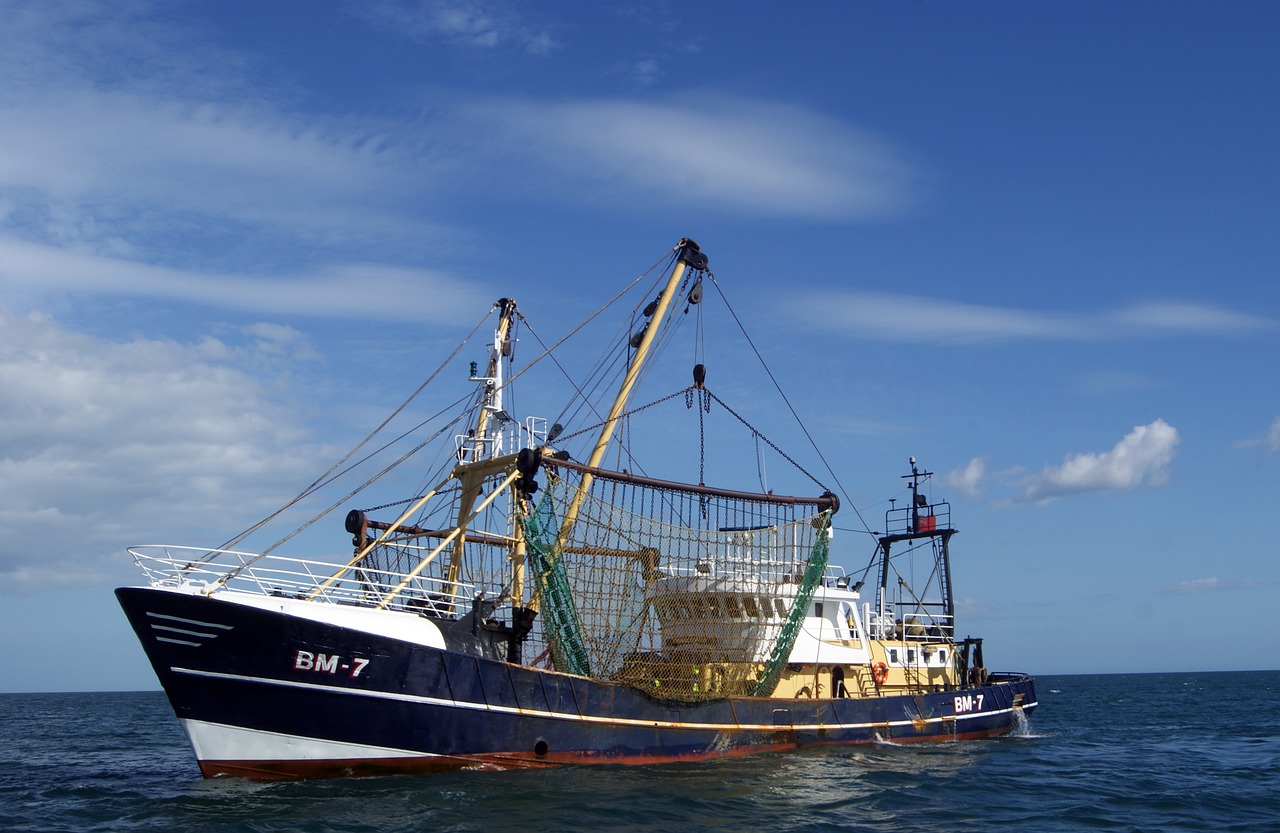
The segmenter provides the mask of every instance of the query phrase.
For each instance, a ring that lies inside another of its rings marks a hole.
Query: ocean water
[[[17,833],[56,831],[545,831],[891,831],[895,833],[958,833],[999,829],[1022,831],[1280,831],[1280,671],[1043,677],[1038,680],[1041,707],[1016,736],[984,741],[902,747],[885,745],[813,751],[691,764],[644,767],[571,767],[532,771],[466,771],[440,775],[260,784],[237,779],[201,780],[182,733],[161,693],[0,694],[0,832]]]

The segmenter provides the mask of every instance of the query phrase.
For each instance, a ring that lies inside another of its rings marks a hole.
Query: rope
[[[731,316],[759,361],[761,366],[795,419],[797,424],[832,478],[840,492],[845,498],[845,503],[852,508],[868,534],[874,534],[843,486],[834,470],[823,454],[786,395],[730,303],[712,273],[708,270],[707,275],[723,301]]]
[[[226,550],[234,547],[275,518],[345,472],[334,475],[335,471],[378,434],[424,390],[430,383],[434,381],[476,333],[497,307],[496,303],[489,310],[428,378],[421,383],[388,417],[325,472],[297,495],[278,509],[263,518],[223,544],[218,549]],[[317,521],[342,503],[339,501],[315,516],[304,525],[248,561],[234,572],[239,572]],[[372,482],[431,441],[427,440],[374,477]],[[347,500],[357,489],[342,499]],[[406,436],[407,432],[394,442]],[[358,488],[364,488],[368,483]]]
[[[776,444],[748,422],[725,403],[708,390],[707,395],[727,411],[752,432],[754,436],[762,440],[782,457],[789,462],[799,471],[807,477],[816,485],[824,490],[828,488]]]

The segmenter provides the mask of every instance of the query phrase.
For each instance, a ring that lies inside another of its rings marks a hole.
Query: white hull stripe
[[[201,647],[205,641],[216,638],[224,632],[232,630],[234,626],[203,621],[147,611],[148,617],[170,623],[177,623],[191,627],[179,627],[175,624],[161,624],[153,621],[150,625],[155,641],[191,647]],[[206,630],[193,630],[192,627],[198,627]]]
[[[191,742],[198,760],[280,761],[301,760],[341,760],[437,757],[433,754],[407,750],[360,744],[345,743],[289,734],[249,729],[204,721],[183,719],[182,724]]]
[[[181,634],[195,637],[210,638],[218,636],[219,634],[204,632],[158,624],[151,624],[152,631]]]
[[[214,628],[226,631],[232,630],[234,626],[229,625],[198,620],[170,615],[151,612],[147,612],[148,617],[183,623],[185,624],[208,628]]]
[[[811,731],[839,729],[875,729],[884,727],[917,725],[922,722],[919,718],[882,722],[868,722],[852,724],[833,723],[743,724],[677,722],[572,714],[470,702],[401,693],[359,690],[319,684],[172,667],[171,671],[181,674],[324,692],[333,694],[408,702],[459,709],[606,725],[697,730],[774,732],[783,731]],[[1019,711],[1034,704],[1024,703],[1019,706],[952,716],[924,718],[924,724],[962,721]]]

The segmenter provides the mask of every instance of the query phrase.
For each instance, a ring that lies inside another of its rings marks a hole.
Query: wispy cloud
[[[1069,455],[1060,466],[1047,467],[1030,479],[1020,496],[1023,500],[1041,502],[1083,492],[1131,491],[1138,488],[1164,485],[1171,475],[1170,467],[1180,440],[1177,429],[1162,420],[1158,419],[1146,425],[1137,426],[1107,452],[1086,452]]]
[[[449,177],[450,164],[433,151],[413,125],[342,113],[304,112],[293,103],[307,98],[276,80],[267,81],[252,59],[207,46],[196,29],[158,22],[172,18],[150,13],[147,4],[18,4],[7,7],[6,25],[0,31],[0,161],[0,225],[24,239],[77,249],[173,263],[155,253],[180,251],[206,262],[226,262],[238,253],[246,261],[265,262],[280,251],[325,253],[340,249],[375,253],[395,243],[403,250],[436,230],[407,207]]]
[[[1249,439],[1237,443],[1235,447],[1247,449],[1260,449],[1268,455],[1280,454],[1280,417],[1276,417],[1268,429],[1262,436]]]
[[[1216,577],[1212,577],[1182,581],[1176,586],[1162,591],[1169,594],[1191,594],[1226,591],[1255,589],[1268,586],[1264,583],[1250,580],[1232,581],[1221,581]]]
[[[640,87],[647,87],[652,85],[662,78],[664,73],[661,64],[654,58],[645,58],[636,61],[620,64],[615,68],[615,72]]]
[[[0,121],[0,187],[9,198],[5,225],[28,237],[62,245],[118,251],[165,247],[170,240],[192,241],[202,251],[210,240],[237,239],[236,249],[268,237],[323,250],[339,247],[369,247],[421,238],[428,224],[411,222],[402,210],[413,191],[435,180],[433,163],[406,144],[394,142],[371,127],[322,116],[298,117],[209,101],[146,97],[131,93],[63,90],[29,103],[9,105]]]
[[[1141,333],[1156,333],[1163,331],[1174,333],[1193,333],[1198,332],[1210,335],[1229,333],[1234,331],[1251,332],[1276,328],[1276,321],[1259,316],[1200,304],[1169,301],[1159,301],[1139,304],[1106,315],[1099,321],[1102,325],[1121,333],[1131,330]]]
[[[250,60],[206,46],[188,29],[157,22],[145,4],[16,4],[0,36],[0,72],[10,81],[0,91],[0,289],[11,308],[40,308],[41,299],[68,293],[176,300],[256,312],[433,320],[482,307],[489,293],[443,271],[399,265],[440,230],[407,205],[448,166],[402,123],[393,130],[373,119],[294,111],[271,101],[288,98],[287,90],[263,84],[249,96]]]
[[[374,0],[351,4],[350,8],[354,13],[387,30],[418,41],[443,41],[484,49],[512,46],[532,54],[546,54],[558,48],[558,43],[550,32],[541,24],[529,21],[527,17],[510,4],[469,0]]]
[[[571,185],[574,199],[627,201],[642,197],[679,203],[695,193],[699,202],[729,212],[847,222],[899,212],[915,198],[916,173],[895,148],[847,123],[827,118],[800,106],[743,98],[690,94],[662,100],[644,101],[601,99],[550,101],[507,99],[474,102],[459,114],[474,126],[465,134],[475,137],[503,137],[484,148],[503,164],[503,178],[542,188],[550,178],[559,183],[557,191]]]
[[[1148,302],[1118,309],[1087,313],[1063,313],[973,304],[916,296],[836,290],[792,293],[785,303],[793,318],[805,326],[852,338],[914,343],[989,343],[1021,340],[1096,341],[1184,334],[1214,336],[1235,336],[1276,330],[1280,323],[1264,316],[1209,305],[1178,302]]]
[[[419,321],[453,321],[460,315],[469,319],[486,306],[487,294],[482,287],[436,271],[369,263],[329,265],[289,275],[217,273],[157,266],[122,258],[76,252],[0,236],[0,284],[12,298],[75,292],[79,295],[112,295],[193,302],[209,307],[243,310],[259,314],[292,314]]]
[[[36,272],[0,274],[5,291],[56,291],[77,284],[66,268],[73,254],[100,256],[101,277],[86,271],[77,279],[100,293],[111,289],[201,298],[214,279],[253,299],[306,287],[301,304],[331,308],[347,266],[311,267],[316,263],[355,263],[349,270],[398,287],[422,277],[364,263],[419,263],[425,251],[455,253],[473,236],[454,225],[458,203],[523,193],[540,204],[561,200],[630,212],[641,199],[679,205],[694,190],[701,202],[729,211],[764,217],[805,217],[840,222],[891,213],[910,200],[914,173],[893,148],[844,123],[792,104],[698,95],[646,102],[611,98],[554,101],[441,95],[429,101],[407,102],[398,116],[318,111],[301,105],[314,99],[264,66],[269,59],[212,47],[194,23],[153,13],[149,4],[15,4],[0,33],[0,227],[7,266],[33,265]],[[477,46],[518,41],[534,51],[547,47],[547,36],[502,4],[381,2],[357,10],[413,37],[463,39]],[[59,265],[39,246],[63,249],[68,254]],[[641,78],[658,70],[652,63],[639,65]],[[421,283],[441,287],[438,273]]]

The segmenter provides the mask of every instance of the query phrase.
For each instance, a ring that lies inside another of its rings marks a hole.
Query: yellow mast
[[[651,346],[658,334],[688,266],[701,271],[707,267],[707,259],[693,240],[681,239],[675,248],[677,253],[676,262],[664,289],[660,294],[649,322],[645,325],[634,356],[586,466],[590,468],[598,467],[615,432],[619,420],[646,360]],[[561,542],[566,540],[575,523],[582,504],[594,478],[589,472],[584,472],[579,486],[564,516],[559,536]]]

